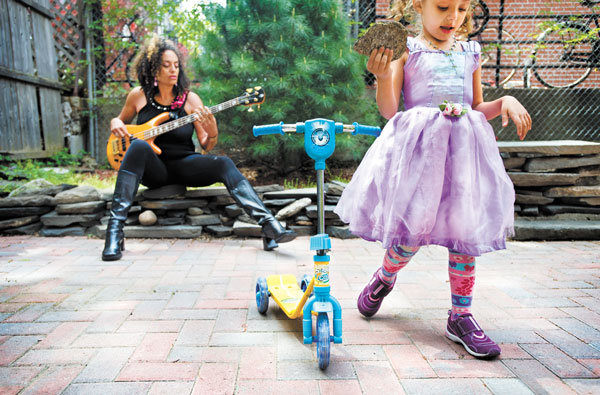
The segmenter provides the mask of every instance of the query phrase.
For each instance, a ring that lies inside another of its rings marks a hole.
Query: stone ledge
[[[600,153],[600,143],[574,140],[549,140],[547,141],[520,141],[498,142],[498,145],[500,152],[518,152],[537,153],[549,155],[571,155],[594,154]]]
[[[176,225],[174,226],[125,226],[124,231],[126,238],[196,238],[202,235],[202,226],[180,225]],[[106,225],[97,225],[89,228],[87,233],[100,238],[104,238],[106,231]]]
[[[515,235],[510,239],[519,241],[532,240],[597,240],[600,233],[600,221],[580,221],[558,220],[515,220]]]

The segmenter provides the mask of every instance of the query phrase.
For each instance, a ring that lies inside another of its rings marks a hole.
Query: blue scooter
[[[331,258],[326,254],[331,248],[331,240],[325,232],[324,217],[324,180],[325,160],[333,154],[335,147],[335,135],[345,132],[356,134],[379,136],[381,129],[377,127],[360,125],[356,122],[352,124],[344,124],[325,119],[318,118],[294,124],[278,124],[254,126],[253,131],[254,136],[273,134],[298,133],[304,134],[304,145],[306,153],[314,160],[317,174],[317,235],[310,238],[310,251],[316,251],[314,258],[314,274],[312,278],[305,275],[299,286],[294,275],[272,275],[266,278],[258,277],[256,285],[256,299],[258,311],[264,315],[268,308],[269,295],[271,296],[289,318],[297,318],[302,310],[303,320],[303,344],[317,343],[317,352],[320,369],[325,370],[329,364],[330,354],[330,342],[342,343],[341,305],[330,293],[329,263]],[[316,336],[312,335],[312,313],[317,314]],[[330,331],[328,312],[333,314],[333,337]]]

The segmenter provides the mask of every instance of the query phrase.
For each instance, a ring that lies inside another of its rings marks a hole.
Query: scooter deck
[[[272,275],[267,277],[267,284],[268,290],[271,296],[289,318],[296,318],[302,316],[303,307],[306,301],[312,292],[313,288],[313,279],[307,288],[306,292],[302,292],[301,288],[299,287],[295,276],[287,274],[288,275]]]

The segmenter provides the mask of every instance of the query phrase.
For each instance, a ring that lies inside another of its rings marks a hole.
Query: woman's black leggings
[[[203,155],[199,153],[192,153],[179,159],[162,160],[152,149],[150,145],[144,140],[133,140],[121,164],[120,169],[126,170],[135,174],[141,179],[141,183],[150,188],[155,188],[169,184],[178,184],[193,187],[207,186],[217,182],[222,182],[230,190],[245,178],[237,168],[231,159],[225,156]]]

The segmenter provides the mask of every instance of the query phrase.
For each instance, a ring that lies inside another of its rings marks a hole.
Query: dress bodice
[[[436,108],[446,100],[466,106],[471,106],[473,99],[473,73],[479,65],[480,47],[477,42],[459,42],[462,51],[448,51],[444,52],[427,48],[422,42],[415,38],[408,36],[407,43],[409,55],[404,67],[403,95],[405,110],[418,106],[431,107]]]

